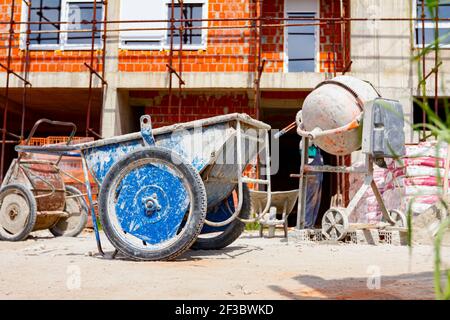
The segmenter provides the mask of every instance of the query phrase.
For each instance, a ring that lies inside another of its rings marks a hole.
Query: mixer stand
[[[307,164],[308,156],[308,148],[302,148],[302,157],[301,161],[300,174],[292,174],[291,177],[300,179],[299,186],[299,198],[297,216],[297,229],[305,229],[305,216],[307,188],[307,176],[319,172],[326,173],[351,173],[362,174],[365,176],[363,184],[352,199],[347,207],[331,207],[324,215],[322,221],[322,233],[326,239],[338,241],[344,239],[350,230],[361,226],[361,224],[349,224],[349,217],[366,193],[369,188],[372,188],[375,197],[383,215],[383,220],[393,226],[400,227],[406,227],[406,218],[404,214],[397,210],[387,210],[379,190],[373,178],[374,166],[375,159],[369,154],[365,154],[365,164],[363,168],[350,167],[346,166],[330,166],[326,165],[318,166],[312,166]],[[302,146],[308,146],[311,138],[302,136]]]

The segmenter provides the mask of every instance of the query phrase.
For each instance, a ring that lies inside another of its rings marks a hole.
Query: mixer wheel
[[[389,210],[390,221],[387,221],[392,225],[396,227],[405,228],[406,228],[407,224],[407,220],[406,217],[401,211],[393,209],[394,210]]]
[[[66,186],[66,193],[69,197],[66,199],[65,212],[69,213],[69,217],[59,219],[57,223],[53,227],[49,229],[52,234],[56,237],[76,237],[82,232],[85,227],[87,223],[88,217],[88,207],[84,197],[83,197],[81,192],[76,188],[72,186]],[[71,197],[72,196],[79,196],[77,197]]]
[[[346,214],[345,209],[341,208],[330,208],[324,215],[322,221],[322,233],[327,240],[331,240],[338,241],[344,239],[348,231],[349,227],[349,223],[348,218]]]
[[[36,201],[31,191],[24,186],[19,184],[12,184],[4,187],[0,190],[0,240],[11,241],[21,241],[26,239],[35,226],[37,215],[37,208]]]

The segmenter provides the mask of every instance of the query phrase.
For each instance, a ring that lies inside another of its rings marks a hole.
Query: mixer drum
[[[317,128],[324,130],[329,130],[338,128],[346,125],[353,121],[361,114],[363,105],[367,102],[376,99],[379,95],[376,91],[369,83],[353,77],[347,76],[338,76],[329,81],[324,82],[308,95],[304,102],[302,109],[302,120],[303,126],[306,131],[311,131]],[[335,155],[348,155],[361,148],[362,134],[362,127],[347,132],[333,135],[316,138],[314,142],[317,146],[328,153]]]

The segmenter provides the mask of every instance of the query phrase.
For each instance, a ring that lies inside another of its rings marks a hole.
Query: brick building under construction
[[[417,142],[420,133],[410,130],[410,124],[424,122],[423,113],[414,102],[414,98],[423,96],[420,89],[422,78],[426,83],[426,94],[439,111],[444,98],[450,96],[450,67],[447,62],[450,57],[450,38],[445,36],[440,44],[439,58],[432,50],[422,59],[412,59],[421,49],[434,40],[436,31],[450,32],[450,4],[443,0],[439,7],[439,21],[431,19],[428,12],[422,12],[423,0],[270,0],[122,0],[0,0],[1,41],[0,56],[0,79],[3,132],[7,137],[4,150],[5,170],[14,156],[14,142],[27,133],[35,121],[41,118],[76,122],[81,136],[108,137],[138,130],[138,119],[143,113],[151,114],[155,127],[228,113],[244,112],[279,129],[292,122],[304,99],[320,82],[335,75],[345,73],[371,82],[383,96],[401,101],[405,111],[407,127],[407,142]],[[298,147],[299,137],[293,132],[280,141],[281,170],[273,179],[273,188],[278,191],[296,187],[299,181],[289,178],[289,174],[298,171],[299,160]],[[63,135],[56,129],[48,128],[41,136]],[[325,161],[332,163],[337,160],[330,156]]]

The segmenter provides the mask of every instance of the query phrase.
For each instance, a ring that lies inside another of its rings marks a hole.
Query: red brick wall
[[[63,51],[57,50],[34,50],[30,52],[30,72],[79,72],[88,70],[84,65],[85,62],[90,63],[90,50],[67,50]],[[23,72],[25,67],[25,58],[24,51],[20,49],[19,34],[16,34],[13,42],[12,59],[12,63],[11,68],[17,72]],[[2,34],[0,38],[0,63],[6,65],[7,57],[8,35],[6,34],[9,30],[9,25],[1,24],[0,29]],[[0,21],[5,22],[10,20],[11,6],[12,0],[0,0]],[[22,5],[23,1],[17,0],[14,10],[14,20],[18,22],[21,21]],[[101,50],[97,50],[94,55],[94,65],[98,63],[98,70],[102,70],[101,61]],[[16,33],[20,32],[20,26],[16,23],[13,28]],[[0,72],[5,72],[1,68]]]
[[[256,70],[256,37],[254,29],[232,30],[223,30],[209,30],[207,47],[206,51],[183,51],[183,71],[188,72],[251,72]],[[169,59],[169,51],[140,51],[122,50],[119,55],[120,59],[119,70],[127,72],[167,72],[166,64]],[[341,24],[329,24],[320,26],[320,72],[333,71],[334,67],[334,57],[333,48],[336,48],[337,72],[341,71],[343,67],[343,46],[341,42]],[[262,36],[262,58],[266,59],[265,72],[283,72],[284,62],[284,28],[280,26],[263,27]],[[256,0],[209,0],[209,18],[252,18],[258,15]],[[284,23],[278,19],[284,17],[284,0],[265,0],[262,4],[262,12],[264,17],[269,18],[263,23],[269,25]],[[319,0],[320,4],[320,14],[321,18],[340,17],[340,0]],[[210,22],[208,26],[213,27],[237,25],[239,22]],[[174,53],[174,67],[178,70],[178,52]],[[344,0],[344,8],[348,8],[350,0]],[[336,45],[332,47],[333,39]],[[242,21],[240,25],[246,25]]]
[[[255,71],[256,47],[256,36],[254,30],[209,30],[207,49],[203,51],[183,51],[183,71],[188,72],[250,72]],[[334,71],[334,48],[336,52],[337,72],[341,71],[344,65],[343,60],[344,56],[341,33],[341,24],[328,24],[320,26],[320,72]],[[119,66],[120,71],[137,72],[147,71],[162,72],[167,71],[165,64],[169,61],[169,51],[129,51],[123,50],[120,54],[121,62]],[[262,36],[262,58],[266,59],[265,72],[282,72],[284,65],[284,28],[280,26],[263,27]],[[249,18],[258,16],[256,0],[209,0],[209,18]],[[276,19],[284,17],[284,0],[264,0],[262,6],[263,17],[268,18],[263,24],[280,24],[284,22]],[[333,17],[337,18],[341,16],[340,11],[340,0],[320,0],[320,17],[325,18]],[[209,22],[210,27],[237,25],[237,22]],[[174,67],[178,70],[178,51],[174,56]],[[344,0],[345,11],[349,13],[349,0]],[[336,45],[332,46],[333,40]],[[345,38],[349,37],[348,33]]]
[[[208,30],[208,40],[207,49],[203,51],[183,51],[183,72],[255,72],[255,55],[257,48],[256,36],[253,29],[223,29],[221,30]],[[84,62],[89,62],[90,51],[31,51],[31,72],[76,72],[87,71]],[[126,72],[165,72],[169,57],[168,51],[149,50],[143,51],[119,50],[119,70]],[[283,72],[284,27],[264,27],[262,34],[262,41],[263,57],[267,60],[265,72]],[[257,0],[208,0],[209,18],[249,18],[257,16]],[[335,34],[337,61],[337,71],[341,70],[343,65],[342,61],[343,55],[340,25],[333,26],[329,24],[321,27],[320,36],[321,43],[320,47],[321,71],[333,70],[333,64],[329,65],[326,61],[333,57],[332,34]],[[265,17],[280,18],[284,16],[284,0],[264,0],[262,11]],[[330,17],[333,3],[336,17],[340,16],[340,0],[319,0],[321,7],[321,17]],[[18,36],[14,42],[12,69],[19,72],[23,71],[24,61],[24,55],[19,46]],[[13,0],[0,0],[0,21],[8,21],[10,16],[10,5]],[[0,40],[0,59],[2,63],[6,64],[6,55],[7,35],[3,34]],[[248,22],[210,22],[209,26],[214,27],[227,26],[239,24],[244,25]],[[16,0],[16,6],[14,20],[20,21],[22,1]],[[96,63],[100,63],[101,49],[95,52]],[[283,23],[281,21],[268,19],[265,24]],[[0,25],[2,33],[7,32],[9,25]],[[178,68],[177,57],[178,51],[174,53],[174,66]],[[350,0],[345,0],[347,8]],[[17,24],[14,29],[20,31]]]
[[[334,72],[334,61],[336,61],[336,71],[339,72],[343,70],[349,60],[349,27],[349,23],[346,23],[345,27],[339,23],[328,23],[320,27],[320,72]],[[340,0],[320,0],[320,10],[321,18],[341,18],[340,7]],[[344,3],[344,12],[345,16],[349,17],[349,0],[345,0]],[[342,41],[344,37],[345,45]]]
[[[284,65],[284,27],[264,27],[262,33],[262,49],[263,53],[262,57],[266,59],[265,72],[282,72]],[[263,1],[263,8],[262,12],[264,17],[269,18],[284,18],[284,0]],[[263,24],[282,24],[284,21],[276,20],[267,19]]]
[[[248,93],[242,92],[192,93],[183,93],[181,122],[186,122],[205,118],[213,116],[233,113],[237,112],[242,113],[246,113],[255,118],[254,102],[248,98]],[[167,92],[153,91],[130,91],[130,99],[134,98],[144,100],[148,100],[148,105],[145,110],[146,114],[152,115],[152,122],[155,127],[160,127],[178,122],[178,99],[177,94],[173,94],[172,103],[173,108],[168,106],[169,97]]]
[[[0,62],[4,65],[6,65],[7,50],[8,38],[9,24],[0,24],[0,31],[2,34],[0,38],[0,55],[1,59]],[[11,67],[15,70],[21,70],[22,62],[21,53],[18,49],[19,43],[17,37],[13,43],[13,47],[12,56],[13,58]],[[5,22],[9,22],[11,18],[11,0],[0,0],[0,21]],[[14,20],[20,21],[21,13],[21,1],[15,1],[19,3],[15,5]],[[16,32],[20,31],[20,27],[18,25],[14,25],[14,31]],[[6,71],[1,67],[0,72]]]
[[[194,51],[183,50],[183,72],[242,72],[254,70],[254,66],[250,66],[253,61],[254,43],[254,36],[253,32],[247,29],[212,29],[208,31],[207,42],[207,47],[205,51],[192,50]],[[150,51],[140,51],[122,50],[119,54],[120,59],[119,68],[120,71],[134,72],[150,71],[157,72],[162,72],[167,71],[166,64],[169,60],[169,51],[160,51],[156,50]],[[255,14],[255,7],[252,0],[208,0],[209,19],[230,18],[252,18]],[[226,22],[209,22],[208,26],[214,28],[241,25],[246,25],[246,21],[234,22]],[[178,51],[174,52],[174,67],[178,68]]]

